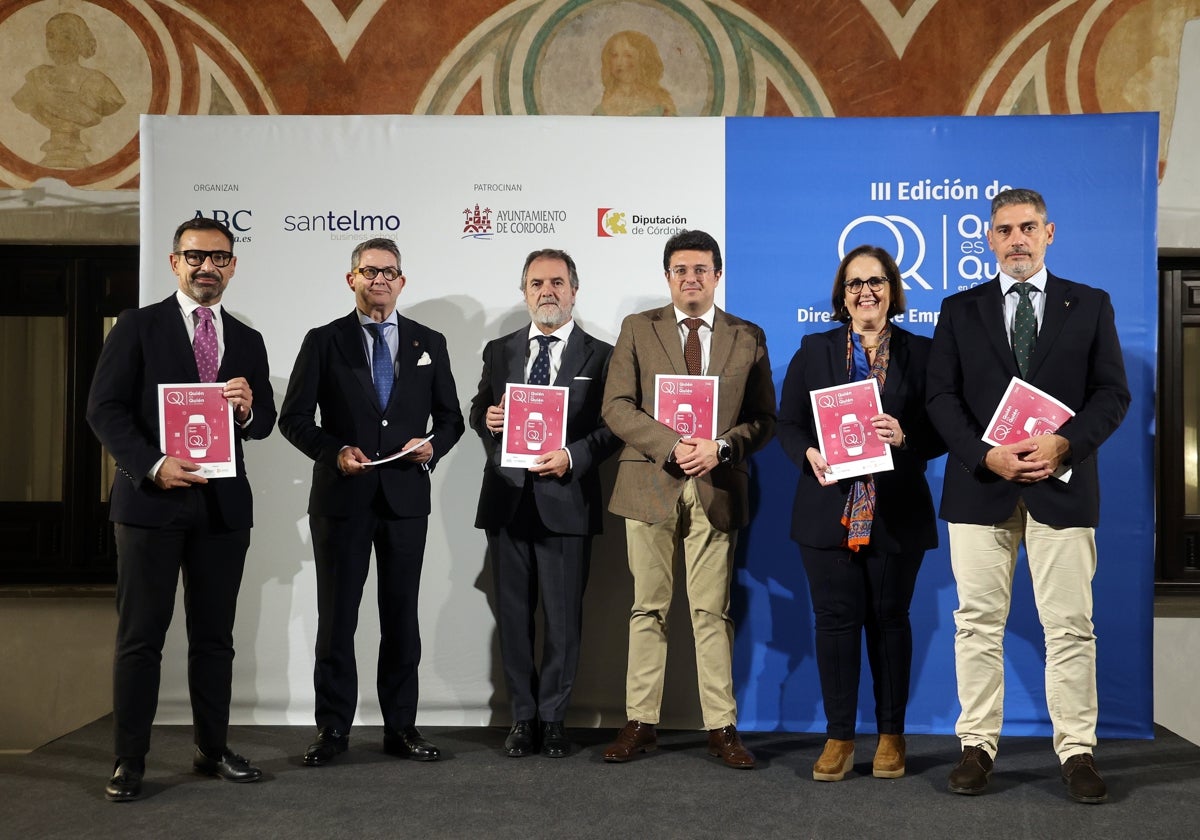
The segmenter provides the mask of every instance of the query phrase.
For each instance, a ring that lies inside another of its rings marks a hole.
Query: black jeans
[[[913,652],[909,608],[924,551],[893,554],[877,552],[869,545],[859,552],[801,546],[800,550],[808,578],[815,617],[816,654],[829,738],[848,740],[855,738],[863,630],[874,685],[875,711],[878,733],[903,734]]]

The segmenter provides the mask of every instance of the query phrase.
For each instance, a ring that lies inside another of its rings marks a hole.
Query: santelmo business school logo
[[[627,212],[617,208],[597,208],[597,237],[608,238],[627,235],[650,235],[654,236],[673,235],[687,228],[687,217],[682,215],[655,215]]]

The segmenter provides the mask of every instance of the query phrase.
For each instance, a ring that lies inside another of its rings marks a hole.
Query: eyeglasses
[[[385,279],[390,282],[395,281],[402,273],[396,268],[392,267],[378,268],[370,266],[365,266],[354,269],[354,273],[359,273],[366,281],[373,281],[378,275],[382,274]]]
[[[690,267],[682,265],[678,265],[670,268],[669,273],[678,279],[685,279],[690,273],[700,280],[704,280],[712,271],[711,267],[703,265],[698,265]]]
[[[221,268],[228,266],[233,259],[233,255],[230,251],[220,250],[209,251],[191,249],[172,253],[177,256],[181,256],[189,266],[196,267],[202,266],[210,258],[214,266]]]
[[[887,278],[883,277],[870,277],[865,279],[856,279],[845,281],[844,286],[845,290],[852,294],[861,294],[865,283],[873,292],[878,292],[889,282]]]

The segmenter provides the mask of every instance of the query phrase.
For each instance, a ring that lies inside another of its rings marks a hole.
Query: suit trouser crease
[[[395,517],[375,505],[350,517],[309,516],[317,577],[318,627],[314,666],[315,717],[318,728],[333,728],[346,734],[353,723],[358,695],[358,679],[354,641],[362,595],[374,547],[378,585],[377,598],[380,632],[377,672],[377,688],[384,725],[393,731],[415,724],[418,695],[418,669],[421,651],[418,608],[420,582],[428,517]]]
[[[568,707],[579,660],[582,625],[582,606],[589,568],[590,536],[552,534],[539,521],[532,522],[518,514],[519,525],[487,531],[496,594],[497,624],[504,674],[514,720],[563,721]],[[536,664],[536,612],[540,595],[543,620],[541,667]]]
[[[226,530],[212,524],[205,495],[199,488],[176,491],[187,495],[176,518],[163,527],[149,528],[117,523],[115,529],[118,563],[117,600],[118,622],[114,669],[114,699],[115,753],[119,756],[141,757],[148,752],[161,679],[161,659],[165,638],[172,619],[178,584],[182,577],[188,646],[188,682],[195,743],[207,752],[218,752],[226,747],[234,654],[233,631],[239,589],[250,539],[250,529]]]
[[[1092,583],[1097,561],[1094,528],[1056,528],[1037,522],[1020,501],[1012,516],[994,526],[949,523],[952,564],[960,603],[955,612],[955,656],[959,697],[962,710],[955,729],[963,745],[981,745],[994,757],[1002,724],[1004,689],[1003,643],[1019,544],[1025,543],[1036,604],[1045,639],[1045,685],[1047,706],[1053,727],[1053,747],[1060,760],[1093,750],[1098,710],[1096,679],[1096,643],[1092,618]]]
[[[851,741],[855,737],[862,650],[864,633],[872,678],[877,732],[891,734],[903,734],[908,700],[912,657],[912,636],[909,608],[924,551],[892,554],[868,546],[856,553],[844,548],[832,549],[800,546],[813,604],[817,661],[829,738]]]
[[[660,720],[667,650],[668,617],[673,592],[674,558],[678,546],[682,548],[686,586],[696,652],[697,675],[704,726],[709,730],[736,724],[736,706],[732,683],[733,622],[729,615],[732,564],[737,535],[716,530],[705,515],[693,480],[686,480],[674,514],[657,524],[626,520],[629,562],[634,581],[634,602],[631,610],[627,678],[627,718],[656,725]]]

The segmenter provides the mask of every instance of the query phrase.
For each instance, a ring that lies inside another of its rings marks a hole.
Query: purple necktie
[[[218,366],[218,345],[212,311],[207,307],[201,306],[195,310],[197,321],[193,343],[193,348],[199,376],[200,382],[215,382],[217,378]]]

